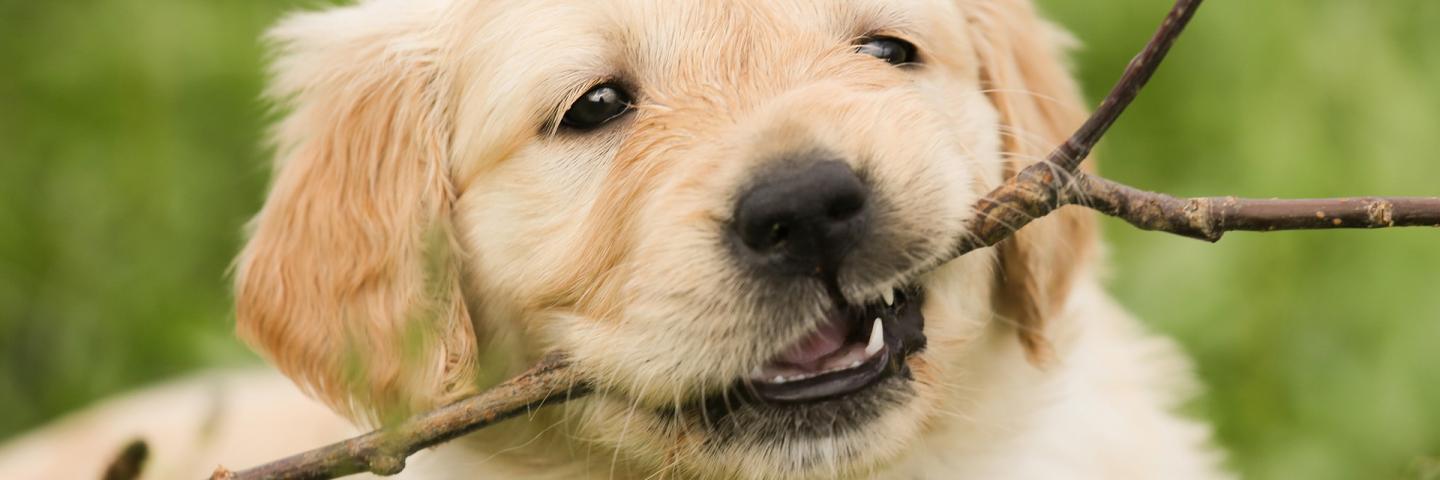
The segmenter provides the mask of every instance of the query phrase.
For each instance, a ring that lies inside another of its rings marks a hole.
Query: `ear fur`
[[[1051,149],[1060,144],[1086,119],[1086,108],[1063,58],[1063,49],[1072,42],[1068,34],[1040,18],[1030,0],[961,0],[970,19],[973,42],[978,50],[986,93],[1001,115],[1003,143],[1007,158],[1007,177],[1045,157]],[[997,247],[1001,264],[996,293],[1000,316],[1012,320],[1020,340],[1033,363],[1042,364],[1052,356],[1052,348],[1045,335],[1046,321],[1065,303],[1073,279],[1094,255],[1096,234],[1093,216],[1087,211],[1070,206],[1031,224]]]
[[[278,148],[274,182],[261,213],[252,221],[250,240],[236,263],[237,333],[307,391],[354,420],[387,421],[467,393],[471,386],[477,342],[453,262],[444,257],[455,250],[448,220],[454,193],[447,173],[450,138],[445,75],[435,19],[444,7],[438,3],[383,0],[289,17],[269,33],[278,50],[270,95],[290,110],[275,132]]]

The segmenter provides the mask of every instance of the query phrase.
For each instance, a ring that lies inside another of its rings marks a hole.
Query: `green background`
[[[262,135],[271,113],[259,99],[263,54],[255,38],[285,10],[316,3],[273,0],[73,0],[46,2],[0,1],[0,212],[0,439],[112,393],[207,366],[256,363],[232,337],[225,271],[241,240],[242,224],[260,203],[267,177]],[[1136,230],[1108,221],[1112,291],[1156,329],[1175,336],[1194,357],[1207,392],[1190,408],[1214,423],[1235,469],[1251,479],[1420,478],[1440,462],[1440,231],[1236,234],[1216,246]],[[1440,1],[1281,0],[1267,1],[1211,0],[1148,90],[1099,152],[1108,177],[1181,195],[1330,196],[1359,194],[1440,195]],[[1161,0],[1045,0],[1045,7],[1086,44],[1075,61],[1091,98],[1099,98],[1169,5]]]

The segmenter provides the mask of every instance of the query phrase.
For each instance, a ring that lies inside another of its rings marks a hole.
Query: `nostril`
[[[734,233],[749,250],[759,253],[766,253],[785,246],[802,226],[796,225],[794,217],[782,211],[773,211],[763,208],[752,208],[738,212],[734,225]]]
[[[857,190],[836,196],[827,209],[827,216],[833,221],[845,221],[853,218],[859,214],[863,209],[865,205],[865,197],[861,191]]]
[[[784,243],[790,233],[790,227],[786,224],[782,222],[773,222],[770,226],[765,245],[772,248],[780,245]]]

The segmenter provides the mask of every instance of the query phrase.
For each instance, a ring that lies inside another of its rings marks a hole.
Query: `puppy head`
[[[1070,214],[1035,223],[990,257],[981,254],[937,264],[961,236],[976,198],[1063,139],[1082,111],[1055,52],[1057,34],[1021,0],[838,1],[822,0],[668,2],[663,0],[415,2],[382,0],[291,18],[273,32],[281,47],[273,93],[292,107],[280,128],[277,179],[236,270],[239,333],[312,393],[354,418],[395,418],[474,391],[484,377],[505,376],[549,350],[565,350],[601,393],[574,405],[569,427],[630,465],[738,475],[820,475],[869,469],[894,457],[947,411],[946,390],[961,381],[953,365],[969,343],[998,319],[1009,320],[1032,353],[1043,353],[1042,320],[1064,297],[1068,279],[1088,247],[1088,223]]]

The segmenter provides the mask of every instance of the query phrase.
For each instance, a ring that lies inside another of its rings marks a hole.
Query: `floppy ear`
[[[450,138],[441,45],[433,36],[439,7],[419,8],[411,2],[372,1],[353,6],[290,17],[269,33],[278,49],[271,95],[290,110],[276,132],[278,146],[275,179],[264,207],[251,225],[251,238],[236,264],[237,333],[312,395],[356,420],[391,420],[461,395],[471,388],[476,342],[454,264],[445,257],[455,251],[448,222],[453,196],[447,163]]]
[[[1066,32],[1040,18],[1029,0],[961,0],[970,19],[973,43],[978,51],[986,93],[1001,115],[1007,177],[1046,156],[1086,120],[1086,108],[1080,99],[1079,90],[1063,60],[1063,49],[1072,41]],[[1068,207],[1027,226],[997,247],[1001,264],[996,293],[1001,316],[1013,320],[1018,336],[1033,362],[1042,364],[1051,354],[1051,347],[1045,336],[1046,321],[1066,301],[1073,278],[1094,254],[1096,233],[1092,213],[1076,207]]]

